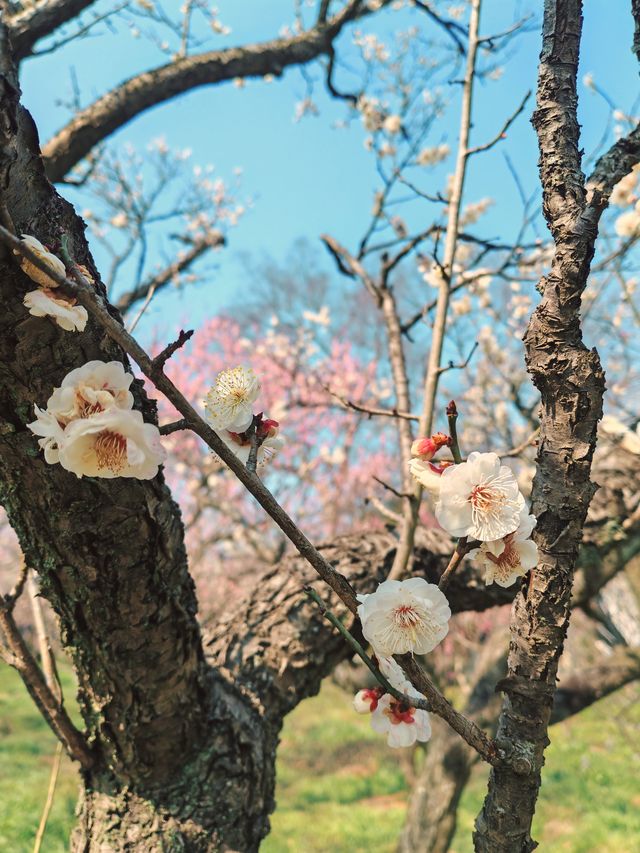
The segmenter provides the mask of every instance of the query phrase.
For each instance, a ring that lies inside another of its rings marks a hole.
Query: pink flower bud
[[[452,441],[450,437],[443,433],[437,433],[429,437],[420,438],[413,442],[411,449],[412,456],[417,457],[425,461],[429,461],[438,451],[442,446],[451,446]]]

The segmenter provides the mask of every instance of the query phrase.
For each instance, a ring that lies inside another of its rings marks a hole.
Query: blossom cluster
[[[50,316],[64,331],[83,331],[89,318],[85,308],[76,304],[76,299],[59,292],[58,282],[24,256],[20,256],[20,266],[24,273],[40,287],[25,294],[23,303],[31,315],[38,317]],[[21,242],[32,252],[53,272],[60,276],[66,276],[66,269],[64,263],[37,239],[29,235],[22,235]]]
[[[410,652],[425,654],[433,650],[446,636],[451,613],[447,599],[438,587],[421,578],[411,578],[405,581],[387,580],[380,584],[374,593],[358,595],[359,604],[358,611],[363,633],[375,653],[381,671],[394,689],[408,697],[405,703],[381,689],[359,691],[354,700],[354,707],[359,713],[372,712],[371,725],[374,730],[387,736],[388,745],[394,747],[410,746],[417,741],[428,741],[431,731],[428,713],[412,706],[411,699],[425,699],[405,677],[392,655]]]
[[[264,466],[284,445],[283,439],[278,436],[279,423],[272,419],[264,418],[263,413],[254,414],[253,405],[260,392],[260,382],[252,369],[243,365],[220,372],[206,398],[205,407],[207,421],[239,459],[246,465],[249,459],[255,434],[258,442],[256,461],[258,466]]]
[[[129,389],[134,377],[118,362],[104,362],[95,360],[71,371],[50,397],[45,410],[35,406],[36,420],[27,426],[39,439],[47,463],[60,465],[78,477],[87,476],[104,478],[127,477],[141,479],[152,479],[167,456],[161,444],[159,429],[154,425],[144,422],[142,414],[133,409],[133,397]]]
[[[414,442],[409,468],[413,476],[429,493],[435,504],[435,512],[438,522],[450,535],[477,540],[480,546],[469,553],[485,571],[485,583],[508,587],[536,565],[538,556],[537,545],[529,538],[536,524],[536,518],[529,513],[515,477],[511,469],[502,464],[497,454],[472,452],[466,461],[456,464],[451,461],[434,462],[433,457],[438,450],[447,445],[446,436],[437,435]]]
[[[411,450],[410,471],[435,502],[435,514],[440,524],[450,535],[478,542],[470,554],[485,571],[485,583],[509,586],[537,564],[537,545],[529,538],[537,521],[528,511],[513,472],[493,453],[472,452],[466,461],[433,461],[436,454],[453,444],[451,437],[442,432],[414,441]],[[373,729],[386,734],[389,746],[409,746],[418,740],[429,740],[430,728],[427,712],[412,706],[411,699],[423,698],[405,678],[393,655],[407,653],[428,654],[447,636],[451,611],[446,597],[439,587],[421,578],[410,578],[404,581],[388,580],[380,584],[373,594],[359,595],[358,615],[362,625],[362,632],[377,657],[381,671],[395,690],[406,695],[406,701],[401,701],[381,688],[359,691],[353,705],[359,713],[370,712]]]

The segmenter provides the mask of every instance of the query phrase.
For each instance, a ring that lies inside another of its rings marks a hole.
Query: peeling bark
[[[544,214],[555,242],[555,254],[550,272],[540,283],[541,302],[532,317],[525,338],[527,367],[541,394],[541,430],[531,504],[539,522],[534,535],[540,554],[540,562],[517,595],[512,611],[510,652],[507,677],[498,685],[505,695],[496,736],[497,743],[513,759],[511,765],[491,770],[487,799],[476,822],[474,841],[477,853],[526,853],[537,846],[529,835],[540,784],[555,686],[557,668],[568,626],[573,576],[588,507],[596,487],[589,479],[605,385],[598,355],[583,344],[580,323],[580,303],[594,251],[599,217],[607,202],[607,191],[614,183],[608,164],[611,160],[629,170],[636,152],[632,141],[626,146],[618,145],[596,165],[597,192],[590,181],[588,193],[581,167],[576,85],[582,22],[582,0],[545,0],[537,105],[533,120],[539,139]]]

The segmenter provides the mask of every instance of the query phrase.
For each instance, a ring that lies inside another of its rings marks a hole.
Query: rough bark
[[[280,76],[287,67],[304,64],[330,52],[334,41],[346,24],[371,10],[360,0],[350,0],[339,13],[299,35],[241,47],[203,53],[178,59],[166,65],[137,75],[125,81],[80,112],[45,145],[43,150],[48,178],[54,182],[61,181],[74,165],[84,158],[94,146],[142,112],[194,88],[219,83],[237,78],[262,77],[268,74]]]
[[[513,605],[508,675],[499,686],[505,695],[497,732],[497,743],[517,761],[491,771],[488,795],[476,822],[475,849],[480,853],[524,853],[536,848],[530,830],[539,789],[558,664],[568,625],[573,575],[587,509],[595,489],[589,478],[604,390],[604,377],[596,351],[587,349],[582,340],[579,312],[581,298],[593,256],[599,217],[607,202],[607,181],[600,182],[601,189],[587,194],[581,163],[576,86],[582,19],[582,0],[546,0],[544,8],[543,41],[539,72],[537,108],[532,121],[538,133],[544,213],[556,245],[551,271],[539,284],[542,299],[531,320],[525,339],[527,367],[541,394],[541,429],[532,499],[533,511],[539,520],[535,535],[541,561],[519,592]],[[634,144],[621,153],[627,172],[634,161]]]

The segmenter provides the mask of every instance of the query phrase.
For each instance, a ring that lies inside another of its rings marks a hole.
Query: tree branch
[[[61,26],[79,15],[85,9],[93,4],[96,0],[42,0],[26,7],[16,14],[7,18],[6,23],[8,27],[15,60],[19,61],[29,55],[37,41],[49,35]]]
[[[162,270],[135,288],[123,294],[115,303],[116,307],[121,313],[126,314],[136,302],[144,299],[150,294],[155,295],[170,283],[176,276],[190,268],[196,260],[212,248],[222,247],[225,243],[224,235],[217,233],[197,241],[183,256],[176,259]]]
[[[42,151],[49,179],[53,182],[59,181],[102,140],[144,111],[199,86],[210,85],[239,78],[262,77],[268,74],[280,76],[287,67],[304,64],[328,53],[334,41],[348,23],[371,12],[360,0],[349,0],[343,8],[331,18],[296,36],[240,47],[208,52],[178,59],[168,64],[140,74],[128,79],[80,112],[45,145]]]

